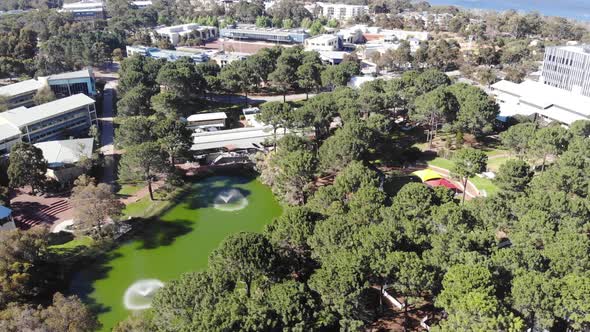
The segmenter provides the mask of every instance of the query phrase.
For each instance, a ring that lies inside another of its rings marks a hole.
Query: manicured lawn
[[[134,194],[140,190],[146,185],[142,184],[122,184],[120,189],[117,193],[117,195],[128,196],[130,196]]]
[[[155,200],[153,201],[150,200],[149,195],[141,199],[136,202],[127,205],[123,211],[123,215],[122,219],[124,220],[130,217],[140,217],[145,218],[150,217],[155,215],[171,204],[173,203],[168,199],[166,194],[160,191],[155,191],[154,196]],[[183,188],[179,188],[178,192],[182,191]]]
[[[490,159],[488,161],[488,169],[494,172],[497,172],[500,166],[502,165],[509,160],[513,160],[518,158],[515,157],[502,157],[498,158]]]
[[[451,160],[440,157],[439,157],[427,162],[430,165],[443,168],[449,170],[451,170],[454,165],[454,164]]]
[[[63,244],[56,245],[50,246],[51,249],[60,250],[72,249],[81,246],[91,246],[94,242],[94,241],[91,237],[87,236],[81,236]]]
[[[477,188],[481,192],[485,191],[488,196],[492,195],[498,192],[499,188],[489,179],[483,178],[476,176],[469,179]],[[451,170],[454,164],[451,160],[446,159],[444,158],[439,157],[427,162],[430,165],[443,168],[449,170]],[[507,160],[505,159],[502,161],[504,162]]]

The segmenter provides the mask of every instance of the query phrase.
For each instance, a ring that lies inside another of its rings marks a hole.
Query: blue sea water
[[[500,11],[512,9],[523,12],[536,11],[548,16],[560,16],[575,19],[582,21],[590,21],[590,0],[428,0],[432,5],[453,5],[465,8],[480,9],[495,10]]]

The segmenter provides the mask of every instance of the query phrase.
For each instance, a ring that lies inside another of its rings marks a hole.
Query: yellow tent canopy
[[[420,178],[422,182],[429,181],[429,180],[438,179],[442,178],[442,175],[430,169],[423,169],[425,170],[421,170],[413,172],[412,174]]]

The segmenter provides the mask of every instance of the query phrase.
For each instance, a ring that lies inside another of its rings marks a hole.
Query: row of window
[[[70,112],[63,115],[59,117],[52,118],[30,126],[28,126],[30,132],[41,130],[67,121],[76,118],[85,117],[89,114],[85,108],[81,108]]]
[[[83,118],[72,122],[65,123],[50,130],[41,133],[30,135],[32,143],[37,142],[42,140],[45,138],[56,135],[83,124],[88,124],[88,118]]]

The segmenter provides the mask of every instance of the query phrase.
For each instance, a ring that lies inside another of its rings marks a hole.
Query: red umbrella
[[[441,178],[442,179],[437,179],[426,181],[424,183],[432,187],[436,187],[443,186],[450,189],[454,190],[458,190],[459,188],[447,179]]]

